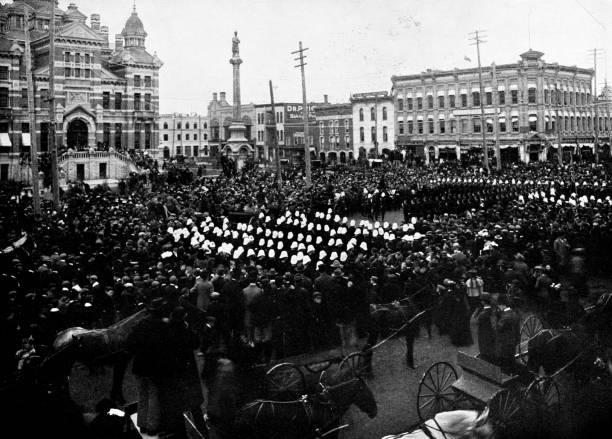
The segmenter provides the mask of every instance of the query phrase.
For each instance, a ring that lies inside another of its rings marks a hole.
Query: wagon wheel
[[[296,396],[304,394],[306,390],[306,384],[304,375],[298,366],[291,363],[281,363],[269,369],[266,375],[266,389],[270,398],[276,398],[281,400],[294,398]]]
[[[524,322],[521,327],[520,332],[520,341],[518,347],[518,357],[521,362],[526,365],[528,361],[528,345],[529,341],[543,329],[543,325],[540,319],[535,315],[530,315]]]
[[[553,378],[547,377],[542,378],[537,378],[529,384],[525,392],[525,400],[532,404],[534,408],[543,410],[551,414],[555,413],[555,409],[560,405],[560,393],[558,385]]]
[[[417,398],[417,411],[422,422],[432,418],[439,412],[455,409],[454,408],[457,397],[451,385],[457,380],[458,375],[454,367],[450,363],[444,362],[439,362],[432,365],[425,373],[420,381]]]
[[[342,360],[339,366],[339,370],[343,372],[349,370],[354,377],[359,377],[361,378],[367,375],[367,360],[365,355],[361,352],[353,352],[346,357]]]
[[[511,391],[508,389],[501,389],[495,393],[488,403],[490,415],[495,423],[502,426],[506,426],[515,422],[520,413],[520,401],[516,393]]]

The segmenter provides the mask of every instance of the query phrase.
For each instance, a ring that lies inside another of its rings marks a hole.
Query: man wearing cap
[[[479,351],[479,358],[489,362],[494,362],[496,355],[496,337],[494,316],[491,297],[489,293],[483,292],[479,297],[482,308],[476,313],[478,343]]]

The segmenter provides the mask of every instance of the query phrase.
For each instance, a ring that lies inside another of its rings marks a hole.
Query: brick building
[[[352,105],[350,103],[334,104],[314,108],[317,125],[318,147],[319,156],[317,158],[324,162],[339,162],[343,163],[354,158],[353,145],[353,122]]]
[[[395,115],[394,97],[384,90],[380,92],[358,93],[351,95],[353,126],[353,152],[355,157],[377,158],[395,149]]]

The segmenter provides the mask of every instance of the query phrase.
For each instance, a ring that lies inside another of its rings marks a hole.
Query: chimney
[[[226,92],[220,92],[220,99],[222,102],[226,100]]]
[[[328,95],[326,94],[324,94],[324,103],[327,104],[328,104]]]
[[[105,39],[108,40],[109,30],[108,26],[101,26],[100,28],[100,32]]]
[[[215,92],[213,92],[213,101],[216,102],[217,100],[217,93]]]
[[[90,26],[92,30],[99,32],[100,30],[100,15],[98,14],[91,14],[90,19]]]
[[[115,50],[118,51],[123,49],[123,38],[122,34],[116,34],[115,37]]]

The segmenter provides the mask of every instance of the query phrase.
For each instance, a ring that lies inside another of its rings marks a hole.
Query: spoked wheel
[[[339,370],[343,372],[349,370],[354,377],[364,378],[367,374],[367,360],[365,355],[361,352],[353,352],[346,357],[342,360],[339,366]]]
[[[506,426],[516,421],[520,414],[520,400],[516,393],[511,391],[508,389],[501,389],[495,393],[488,403],[491,419],[497,424],[501,426]]]
[[[525,365],[527,364],[528,360],[528,347],[529,341],[543,329],[543,325],[540,319],[535,315],[530,315],[524,322],[521,327],[520,332],[520,341],[517,349],[518,353],[517,355],[520,361]]]
[[[281,363],[271,368],[266,374],[266,387],[269,397],[280,400],[289,400],[306,393],[306,385],[305,378],[301,370],[295,365],[291,363]]]
[[[525,392],[525,398],[534,408],[545,411],[551,414],[556,413],[556,410],[560,404],[560,393],[558,385],[553,378],[547,377],[542,378],[536,378],[527,388]]]
[[[420,381],[417,398],[417,411],[421,421],[425,421],[432,418],[438,413],[444,411],[449,411],[454,409],[457,397],[451,385],[457,380],[458,375],[454,367],[450,363],[444,362],[439,362],[432,365],[425,373]]]

